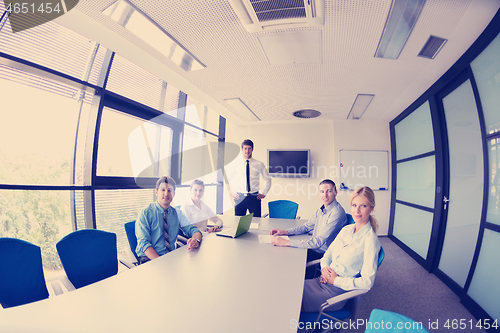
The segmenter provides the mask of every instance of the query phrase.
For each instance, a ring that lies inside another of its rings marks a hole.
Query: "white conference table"
[[[48,332],[52,333],[89,332],[216,332],[293,332],[291,321],[298,321],[300,310],[306,262],[306,250],[286,247],[275,247],[270,244],[259,244],[258,234],[268,234],[272,228],[286,228],[304,223],[304,220],[294,220],[255,218],[251,222],[260,222],[259,230],[253,229],[235,239],[206,234],[200,248],[188,251],[185,246],[157,259],[97,283],[41,301],[17,307],[0,310],[0,332]],[[235,223],[237,218],[229,216],[223,217],[225,227]]]

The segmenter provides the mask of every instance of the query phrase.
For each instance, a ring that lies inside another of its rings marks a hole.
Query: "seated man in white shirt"
[[[220,231],[223,225],[222,221],[213,211],[210,207],[201,200],[205,190],[205,186],[203,181],[196,179],[191,184],[190,189],[191,197],[186,203],[182,205],[181,209],[191,223],[196,226],[200,230],[209,232]],[[207,228],[208,220],[214,223],[214,226]]]
[[[308,262],[313,260],[320,259],[333,241],[339,232],[347,224],[347,218],[344,209],[336,200],[337,193],[335,183],[329,179],[325,179],[319,183],[319,193],[322,200],[323,204],[305,224],[301,226],[284,230],[274,229],[269,233],[274,236],[287,235],[294,235],[305,234],[313,231],[312,238],[301,240],[289,240],[279,237],[273,237],[272,244],[276,246],[288,246],[308,249],[307,258]]]

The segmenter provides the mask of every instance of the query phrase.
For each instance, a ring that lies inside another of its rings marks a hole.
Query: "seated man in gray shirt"
[[[308,262],[313,260],[320,259],[328,248],[339,232],[347,224],[347,218],[344,209],[336,200],[337,193],[335,183],[329,179],[325,179],[319,183],[319,191],[323,204],[305,224],[301,226],[284,230],[274,229],[269,233],[274,236],[287,235],[294,235],[305,234],[313,231],[312,238],[301,240],[287,240],[280,237],[273,237],[272,244],[276,246],[288,246],[308,249],[307,258]]]

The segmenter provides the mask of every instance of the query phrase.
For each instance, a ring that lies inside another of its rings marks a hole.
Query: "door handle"
[[[448,209],[447,208],[447,204],[450,200],[445,196],[443,198],[444,206],[444,210]]]

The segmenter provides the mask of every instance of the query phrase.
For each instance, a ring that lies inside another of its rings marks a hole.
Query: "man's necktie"
[[[249,160],[246,160],[246,189],[249,194],[250,191],[250,173]]]
[[[169,239],[168,229],[167,216],[167,210],[164,210],[163,214],[164,222],[164,229],[165,241],[166,245],[167,253],[171,251],[171,247]]]

